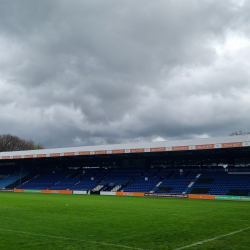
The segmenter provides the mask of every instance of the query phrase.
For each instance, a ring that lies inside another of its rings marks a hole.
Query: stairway
[[[197,174],[194,180],[193,179],[182,193],[184,194],[188,193],[191,188],[196,181],[198,180],[201,175],[202,174]]]

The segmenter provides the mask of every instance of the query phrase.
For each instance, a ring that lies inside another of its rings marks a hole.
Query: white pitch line
[[[204,243],[208,242],[224,237],[235,234],[239,233],[243,231],[249,230],[250,228],[249,226],[248,228],[246,228],[236,231],[226,234],[222,235],[209,239],[202,241],[192,244],[185,246],[175,249],[173,250],[179,250],[192,247],[195,246],[200,245]]]
[[[79,241],[91,243],[105,245],[109,246],[113,246],[123,248],[138,250],[147,250],[149,249],[145,249],[139,248],[131,247],[123,245],[118,245],[109,243],[94,241],[85,240],[81,239],[70,238],[57,236],[49,235],[39,234],[28,232],[12,230],[4,229],[0,229],[0,231],[3,231],[16,233],[27,234],[37,236],[53,238],[61,239],[66,240]]]

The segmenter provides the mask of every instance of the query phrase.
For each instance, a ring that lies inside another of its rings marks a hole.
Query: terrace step
[[[105,186],[103,185],[99,185],[101,184],[98,185],[94,188],[90,191],[94,191],[93,192],[99,191]]]
[[[116,185],[111,191],[113,192],[117,192],[122,186],[120,185]]]

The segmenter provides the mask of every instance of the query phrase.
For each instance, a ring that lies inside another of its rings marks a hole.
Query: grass
[[[200,249],[226,249],[249,250],[250,242],[250,202],[210,200],[202,200],[159,198],[82,195],[37,194],[25,193],[0,193],[0,250],[20,249],[18,250],[37,249],[55,250],[60,249],[73,250],[112,250],[141,249],[156,250],[165,249],[174,250],[188,245],[234,232],[239,230],[247,229],[243,231],[186,248],[191,250]]]

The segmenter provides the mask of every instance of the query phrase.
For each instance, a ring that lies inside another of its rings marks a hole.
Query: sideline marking
[[[57,236],[49,235],[39,234],[27,232],[21,231],[10,230],[4,229],[0,229],[0,231],[3,231],[17,233],[27,234],[36,236],[47,237],[60,239],[76,241],[80,241],[85,242],[99,244],[105,245],[118,247],[131,249],[140,250],[147,250],[149,249],[145,249],[139,248],[131,247],[123,245],[118,245],[109,243],[94,241],[85,240],[81,239],[70,238]]]
[[[239,233],[243,231],[248,230],[250,229],[250,227],[249,227],[236,231],[223,235],[219,236],[209,239],[202,241],[192,244],[178,248],[174,249],[175,250],[179,250],[192,247],[195,246],[200,245],[204,243],[208,242],[224,237],[235,234]]]

